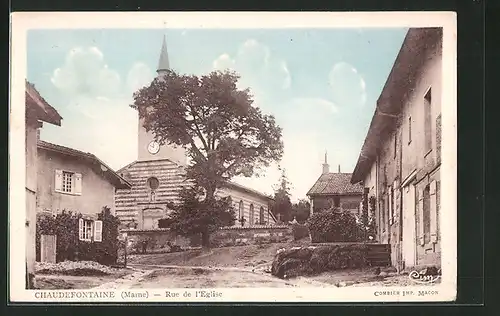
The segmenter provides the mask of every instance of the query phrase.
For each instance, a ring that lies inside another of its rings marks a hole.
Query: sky
[[[407,28],[328,28],[316,29],[139,29],[102,29],[32,30],[28,31],[27,78],[50,104],[56,108],[63,118],[61,128],[45,124],[41,131],[41,139],[94,154],[116,170],[137,159],[137,112],[130,107],[134,91],[150,83],[155,76],[163,37],[166,36],[171,68],[180,73],[202,75],[214,70],[232,69],[241,75],[239,87],[251,89],[256,105],[265,113],[274,115],[279,126],[283,129],[284,155],[282,161],[271,166],[258,177],[233,179],[238,183],[268,194],[272,193],[280,175],[278,167],[283,168],[291,184],[291,200],[306,198],[306,194],[321,174],[326,151],[331,171],[353,172],[374,111],[375,105],[407,32]]]

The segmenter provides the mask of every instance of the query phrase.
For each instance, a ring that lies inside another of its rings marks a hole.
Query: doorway
[[[403,268],[412,267],[416,265],[416,215],[415,186],[412,182],[403,187],[403,210],[402,233],[402,241],[403,263]]]

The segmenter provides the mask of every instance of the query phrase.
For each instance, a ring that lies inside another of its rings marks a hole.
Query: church
[[[131,188],[116,189],[115,198],[115,206],[116,214],[122,224],[122,228],[126,228],[142,230],[151,230],[158,229],[158,221],[168,215],[167,203],[179,201],[178,194],[181,189],[189,184],[185,176],[185,168],[187,164],[186,148],[168,144],[162,145],[154,141],[154,136],[143,127],[143,120],[138,117],[138,155],[136,160],[116,172],[131,184]],[[270,211],[270,205],[272,198],[262,193],[232,182],[226,182],[223,187],[215,193],[220,197],[231,197],[237,220],[234,225],[241,226],[264,226],[276,224],[276,220]],[[164,36],[156,75],[161,76],[170,68],[166,40]]]

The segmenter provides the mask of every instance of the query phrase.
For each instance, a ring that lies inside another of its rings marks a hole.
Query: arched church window
[[[243,209],[244,205],[242,200],[240,200],[239,205],[239,218],[240,220],[243,216]]]
[[[260,209],[259,220],[260,225],[265,225],[265,221],[264,216],[265,211],[263,207],[261,205]]]
[[[250,223],[248,224],[253,225],[255,223],[254,214],[254,206],[252,203],[250,206]]]
[[[158,189],[159,185],[159,180],[155,177],[149,177],[147,181],[147,185],[150,190],[150,201],[154,202],[155,200],[156,202],[156,190]]]

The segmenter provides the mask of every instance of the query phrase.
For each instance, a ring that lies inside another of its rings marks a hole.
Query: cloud
[[[228,54],[224,53],[225,54],[220,55],[217,59],[213,61],[213,68],[219,70],[227,70],[225,69],[235,70],[235,60],[231,58]]]
[[[146,64],[141,62],[136,62],[131,68],[128,73],[127,78],[127,87],[132,93],[147,85],[149,85],[154,78],[152,70]]]
[[[366,101],[366,84],[363,78],[353,66],[345,62],[341,62],[334,65],[331,70],[328,77],[331,88],[333,98],[336,104],[343,107],[352,106],[357,106],[357,107],[365,105]]]
[[[131,66],[127,74],[126,81],[123,83],[118,73],[106,66],[104,54],[96,47],[89,48],[75,48],[70,50],[63,65],[53,71],[51,81],[59,92],[59,97],[65,104],[63,126],[55,130],[48,128],[44,130],[48,141],[50,141],[94,154],[115,169],[119,168],[136,159],[137,139],[137,112],[128,106],[133,102],[132,97],[133,92],[151,82],[153,78],[153,71],[144,63],[138,61]]]
[[[286,61],[282,60],[271,55],[270,48],[254,39],[249,39],[240,45],[234,58],[227,53],[221,54],[217,59],[213,61],[213,68],[217,70],[225,70],[229,69],[237,72],[241,75],[240,84],[241,88],[251,87],[252,91],[257,90],[263,91],[265,89],[269,91],[276,89],[281,89],[285,90],[291,87],[291,75],[287,65]]]
[[[60,91],[70,96],[84,95],[89,96],[101,96],[105,97],[119,95],[121,88],[121,79],[119,74],[115,71],[109,68],[105,62],[102,52],[96,47],[88,47],[86,48],[78,47],[71,50],[67,55],[64,63],[61,67],[54,70],[52,74],[51,81]]]
[[[45,126],[42,130],[42,139],[86,152],[91,152],[115,170],[131,162],[137,158],[137,112],[128,106],[131,102],[130,98],[123,97],[113,98],[78,96],[71,99],[65,112],[62,127]]]

